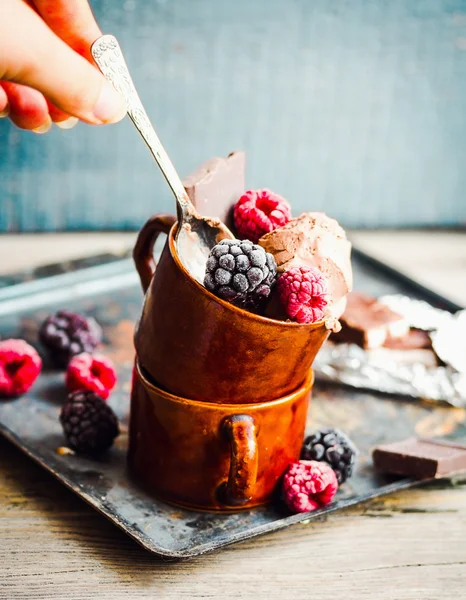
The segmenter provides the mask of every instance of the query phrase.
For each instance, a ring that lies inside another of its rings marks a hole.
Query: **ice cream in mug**
[[[226,158],[210,160],[186,180],[186,188],[194,204],[202,215],[223,218],[234,232],[237,240],[224,240],[212,249],[204,268],[203,282],[206,288],[219,297],[247,310],[273,318],[305,324],[324,320],[330,329],[339,330],[338,320],[345,310],[348,295],[352,288],[351,245],[344,230],[336,220],[321,212],[306,212],[292,219],[291,206],[284,198],[266,189],[244,191],[244,153],[233,153]],[[200,281],[200,266],[192,276]]]
[[[351,244],[347,238],[345,232],[336,220],[321,212],[307,212],[296,218],[292,219],[285,225],[261,237],[259,243],[265,250],[273,255],[277,264],[277,272],[282,273],[293,267],[302,265],[319,269],[325,278],[327,285],[327,305],[325,315],[331,317],[339,318],[345,310],[347,294],[352,290]]]

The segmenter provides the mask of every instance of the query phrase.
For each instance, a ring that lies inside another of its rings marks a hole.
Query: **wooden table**
[[[257,600],[327,598],[401,600],[442,600],[466,598],[466,477],[454,483],[440,482],[423,488],[394,495],[307,525],[300,525],[229,548],[221,552],[185,562],[171,563],[156,559],[137,545],[5,441],[0,439],[0,600],[33,599],[135,599],[231,599],[253,598]],[[377,245],[379,255],[394,262],[403,261],[407,269],[414,264],[422,277],[438,283],[435,273],[445,272],[448,263],[452,295],[459,303],[466,253],[466,235],[458,234],[445,250],[443,235],[417,235],[411,257],[405,255],[410,234],[385,233]],[[51,249],[56,243],[55,256],[61,256],[60,244],[44,237],[30,240],[37,261],[53,259]],[[16,243],[17,237],[0,237],[0,257]],[[374,242],[371,234],[357,233],[359,243],[369,249]],[[466,410],[451,409],[452,420],[466,421]],[[109,245],[127,243],[128,237],[107,236]],[[13,251],[0,270],[12,269]],[[78,255],[86,238],[74,238]],[[85,246],[90,251],[91,238]],[[72,244],[67,242],[68,253]]]

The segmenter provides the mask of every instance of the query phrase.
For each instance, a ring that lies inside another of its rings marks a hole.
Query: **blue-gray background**
[[[140,93],[164,143],[182,176],[207,158],[245,148],[248,162],[247,182],[249,187],[269,187],[289,198],[296,214],[305,209],[324,210],[350,227],[441,225],[466,224],[466,0],[94,0],[93,7],[103,30],[119,38]],[[41,137],[15,129],[5,120],[0,123],[0,231],[30,231],[63,229],[138,228],[152,212],[172,209],[174,203],[147,149],[127,119],[122,124],[102,129],[81,125],[69,132],[56,131]]]

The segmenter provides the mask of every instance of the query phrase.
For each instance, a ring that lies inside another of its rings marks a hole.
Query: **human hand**
[[[48,131],[54,121],[62,129],[69,129],[81,120],[91,124],[115,123],[126,115],[125,102],[93,64],[89,46],[101,35],[87,0],[0,0],[0,116],[8,116],[18,127],[41,133]]]

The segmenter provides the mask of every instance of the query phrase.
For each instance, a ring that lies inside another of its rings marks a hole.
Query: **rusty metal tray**
[[[57,455],[56,448],[64,443],[57,415],[64,393],[64,374],[46,365],[43,373],[30,393],[20,399],[0,402],[0,432],[87,502],[149,551],[173,559],[199,555],[248,538],[321,517],[325,514],[418,484],[416,480],[387,478],[375,473],[371,467],[370,449],[375,443],[407,437],[415,432],[422,435],[449,435],[453,438],[465,437],[466,427],[452,419],[452,409],[410,401],[402,398],[358,391],[316,383],[308,419],[308,430],[323,425],[339,426],[351,435],[361,450],[359,466],[353,478],[339,490],[336,501],[329,507],[312,513],[289,516],[279,504],[230,515],[202,513],[175,508],[149,496],[132,482],[126,470],[126,453],[127,437],[123,434],[105,458],[93,460],[77,456]],[[142,295],[132,263],[128,258],[101,256],[0,279],[0,334],[2,338],[21,337],[37,345],[37,327],[50,312],[64,307],[94,316],[104,327],[104,352],[114,360],[118,368],[119,385],[110,402],[123,423],[127,425],[131,374],[133,359],[132,332],[141,307]],[[423,299],[452,312],[458,307],[356,249],[354,253],[355,288],[376,295],[399,292]]]

